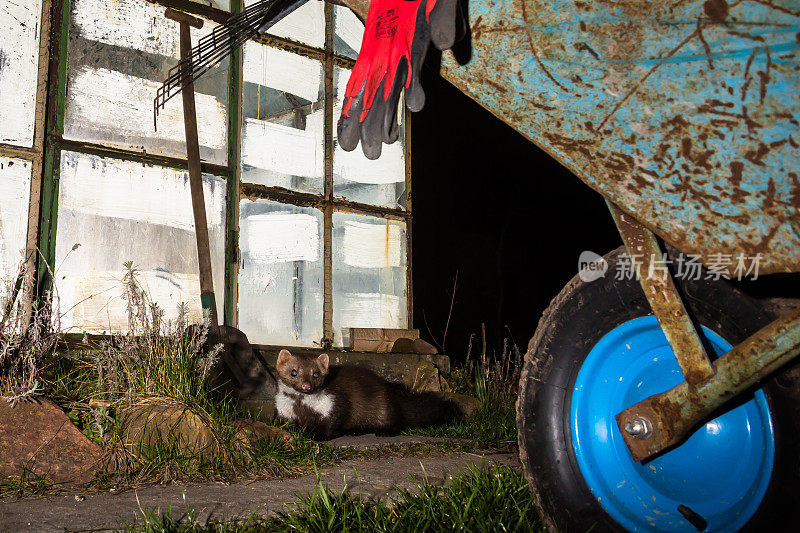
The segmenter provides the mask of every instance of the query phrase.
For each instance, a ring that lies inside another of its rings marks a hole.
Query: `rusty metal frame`
[[[800,308],[791,313],[769,324],[711,364],[716,376],[695,388],[684,382],[665,392],[654,395],[624,410],[616,416],[616,422],[635,461],[643,461],[680,442],[708,418],[710,414],[743,392],[751,388],[786,363],[800,355]],[[628,423],[637,419],[648,421],[652,429],[649,436],[638,438],[630,434],[626,427]]]
[[[334,10],[332,5],[325,4],[324,8],[325,28],[325,55],[323,59],[324,69],[324,133],[324,194],[325,200],[321,206],[324,214],[323,234],[323,336],[321,343],[323,348],[328,349],[334,345],[335,331],[333,325],[334,308],[333,303],[333,214],[334,208],[333,204],[334,194],[333,159],[334,155],[333,144],[333,116],[334,66],[332,60],[333,55],[335,30],[334,23]]]
[[[714,376],[714,372],[696,327],[686,310],[676,288],[662,252],[655,235],[641,224],[607,200],[612,216],[625,245],[643,290],[653,311],[675,354],[684,376],[689,386],[696,387]]]
[[[239,234],[239,208],[241,193],[241,163],[242,96],[243,78],[243,53],[241,48],[233,51],[229,61],[228,102],[228,165],[229,177],[227,181],[226,202],[226,224],[224,298],[224,325],[235,327],[238,323],[238,277],[240,265]],[[231,14],[241,12],[243,0],[231,0]]]
[[[711,364],[696,326],[684,306],[655,235],[630,215],[611,202],[607,202],[645,295],[674,353],[685,378],[683,383],[665,392],[651,396],[616,415],[617,425],[635,461],[643,461],[678,443],[717,409],[767,376],[782,365],[800,354],[800,309],[766,326]]]

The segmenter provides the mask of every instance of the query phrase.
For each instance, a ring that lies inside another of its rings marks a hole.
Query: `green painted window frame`
[[[226,228],[224,290],[224,323],[233,326],[238,324],[239,218],[239,202],[242,197],[267,199],[294,205],[318,207],[324,214],[324,269],[323,348],[331,348],[333,339],[332,270],[332,218],[334,212],[363,214],[404,221],[407,225],[406,235],[407,325],[411,325],[413,308],[411,266],[412,202],[409,152],[410,130],[405,119],[406,209],[385,208],[336,198],[333,194],[333,75],[335,66],[352,69],[356,61],[334,53],[334,3],[325,2],[325,48],[316,48],[283,38],[267,36],[255,37],[256,42],[318,60],[323,63],[325,80],[325,122],[324,155],[325,189],[322,195],[288,191],[280,188],[240,183],[243,70],[243,52],[241,48],[234,52],[230,63],[228,105],[228,162],[226,166],[203,163],[202,170],[226,179]],[[39,96],[42,104],[37,106],[36,138],[33,149],[22,149],[0,145],[0,154],[34,159],[34,183],[32,187],[28,244],[28,254],[38,258],[36,289],[40,297],[53,287],[50,272],[55,268],[55,253],[61,152],[65,150],[161,166],[181,170],[189,170],[186,158],[167,157],[64,139],[67,80],[67,56],[71,0],[43,0]],[[186,0],[145,0],[158,5],[174,8],[219,23],[241,10],[243,0],[231,0],[231,13]]]

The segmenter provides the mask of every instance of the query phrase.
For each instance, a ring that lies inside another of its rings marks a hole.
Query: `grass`
[[[54,485],[47,477],[36,473],[27,465],[21,465],[19,476],[0,477],[0,497],[5,496],[14,496],[18,497],[29,496],[39,496],[53,491]]]
[[[517,434],[515,404],[523,356],[509,328],[506,327],[506,333],[501,351],[490,350],[487,346],[484,324],[481,326],[480,350],[476,353],[474,349],[477,343],[477,335],[473,334],[470,338],[465,363],[463,368],[453,370],[448,378],[454,392],[476,397],[480,400],[480,406],[470,417],[442,426],[409,430],[408,434],[455,439],[468,439],[483,447],[512,452],[517,446]]]
[[[470,380],[464,369],[456,369],[450,374],[451,385],[455,392],[472,396],[477,396],[480,401],[480,407],[468,418],[457,420],[445,425],[422,428],[416,428],[405,430],[403,434],[472,441],[478,447],[509,451],[515,448],[517,441],[517,434],[514,403],[517,396],[498,384],[480,385],[480,373],[476,373],[478,378]]]
[[[298,504],[288,510],[281,511],[271,518],[263,518],[253,515],[244,521],[236,522],[215,521],[208,523],[199,522],[189,507],[182,518],[174,519],[170,513],[159,515],[144,511],[141,519],[127,528],[130,533],[258,532],[263,531],[313,533],[334,531],[341,532],[430,532],[461,531],[473,532],[516,531],[544,531],[524,477],[519,470],[502,466],[485,468],[472,468],[455,475],[444,486],[438,486],[425,477],[413,491],[403,490],[390,500],[362,499],[344,489],[335,492],[319,484],[312,493],[302,497]]]
[[[43,392],[42,381],[42,374],[53,363],[61,336],[58,310],[51,293],[46,294],[38,301],[29,297],[33,294],[34,274],[23,262],[14,276],[9,279],[0,280],[0,397],[12,405],[29,400]]]
[[[106,449],[104,467],[93,482],[96,489],[120,488],[170,482],[230,481],[242,477],[293,477],[350,459],[456,453],[481,448],[512,449],[516,440],[513,402],[508,383],[514,380],[512,358],[507,342],[502,355],[490,362],[485,346],[474,362],[469,358],[465,369],[454,371],[449,379],[454,391],[479,397],[482,406],[470,418],[439,427],[416,429],[407,434],[447,438],[447,442],[389,446],[368,450],[339,449],[311,440],[304,431],[290,424],[282,426],[294,439],[292,446],[277,440],[258,439],[244,446],[236,436],[236,420],[250,417],[233,402],[216,395],[211,383],[212,370],[218,361],[219,347],[206,347],[207,327],[187,325],[187,308],[180,308],[176,322],[165,321],[163,311],[152,301],[137,280],[137,270],[130,262],[122,281],[128,313],[128,332],[88,344],[86,349],[55,354],[61,340],[57,311],[49,304],[25,317],[23,296],[29,279],[21,269],[2,303],[3,319],[0,323],[0,390],[12,404],[43,393],[60,405],[83,434]],[[203,456],[187,452],[175,439],[168,438],[158,443],[131,445],[124,437],[120,421],[128,408],[145,403],[172,405],[187,412],[214,436],[213,452]],[[57,488],[29,472],[1,481],[0,494],[38,493]]]

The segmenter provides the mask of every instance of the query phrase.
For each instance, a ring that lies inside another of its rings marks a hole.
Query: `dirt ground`
[[[264,516],[298,500],[298,495],[312,491],[318,483],[316,475],[312,474],[292,479],[242,481],[231,484],[179,485],[149,487],[118,493],[52,495],[38,498],[15,499],[11,498],[0,499],[0,531],[109,531],[131,523],[141,516],[142,509],[163,512],[170,511],[176,519],[185,513],[187,504],[201,522],[211,518],[232,519],[249,516],[252,511]],[[322,483],[335,490],[340,490],[346,485],[347,491],[367,497],[385,497],[400,489],[412,489],[425,472],[432,483],[441,484],[452,474],[471,465],[512,464],[518,462],[515,455],[490,452],[478,453],[463,453],[432,457],[407,457],[354,460],[320,471]],[[411,437],[384,438],[369,436],[346,437],[330,442],[335,445],[365,448],[398,442],[416,442],[424,439]]]

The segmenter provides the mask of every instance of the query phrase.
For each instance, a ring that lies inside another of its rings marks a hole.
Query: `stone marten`
[[[329,366],[329,356],[324,353],[318,356],[294,355],[284,348],[279,354],[277,362],[278,386],[276,405],[278,415],[285,419],[295,421],[301,426],[309,429],[314,437],[321,440],[327,440],[347,433],[362,433],[393,434],[406,427],[423,426],[444,423],[461,415],[456,405],[434,393],[406,393],[400,385],[389,382],[368,369],[355,366]]]

